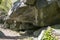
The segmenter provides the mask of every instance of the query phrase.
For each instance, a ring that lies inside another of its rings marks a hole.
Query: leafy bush
[[[0,10],[5,11],[6,14],[8,12],[12,5],[12,0],[0,0]]]
[[[46,30],[42,39],[43,40],[57,40],[57,38],[55,38],[52,34],[52,29],[51,28]]]

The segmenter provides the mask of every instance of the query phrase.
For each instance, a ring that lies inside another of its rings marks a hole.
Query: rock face
[[[10,16],[9,16],[11,20],[15,20],[17,22],[28,23],[32,23],[33,25],[42,26],[46,26],[56,24],[60,23],[59,22],[60,18],[59,14],[60,16],[60,8],[57,1],[50,1],[50,4],[48,1],[44,0],[36,0],[38,1],[32,0],[25,0],[27,1],[23,4],[27,5],[22,7],[17,8],[17,10],[12,12]],[[28,28],[29,28],[29,27],[28,26]]]
[[[37,1],[35,0],[26,0],[26,4],[31,5],[35,5],[33,4]]]
[[[41,9],[42,10],[38,9],[40,10],[38,17],[39,15],[40,20],[39,18],[39,24],[41,24],[40,22],[44,22],[42,24],[44,24],[46,26],[56,24],[60,23],[59,22],[58,20],[60,20],[59,16],[60,14],[59,15],[60,11],[59,13],[60,10],[56,2],[54,2],[48,6],[45,7]]]

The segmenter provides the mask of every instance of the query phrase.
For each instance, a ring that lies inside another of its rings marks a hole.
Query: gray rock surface
[[[32,2],[32,4],[35,2],[35,0],[27,0],[28,3],[26,4],[26,6],[18,7],[17,10],[12,12],[11,15],[9,16],[11,20],[15,20],[16,22],[22,22],[24,24],[24,23],[30,23],[34,25],[37,25],[37,26],[48,26],[49,25],[59,24],[60,22],[59,20],[60,20],[60,8],[59,8],[57,1],[51,1],[51,3],[50,4],[48,4],[48,1],[45,0],[37,0],[35,5],[32,6],[31,3],[29,3],[31,1]],[[29,28],[29,27],[26,27],[26,28]],[[29,1],[29,2],[28,1]],[[24,3],[25,4],[25,3]],[[29,4],[29,5],[28,4]]]

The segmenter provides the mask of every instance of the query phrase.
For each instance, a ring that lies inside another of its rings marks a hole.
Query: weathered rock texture
[[[19,7],[15,12],[14,10],[10,16],[9,16],[11,20],[15,20],[17,22],[22,22],[23,24],[26,23],[32,23],[33,25],[42,26],[46,26],[60,23],[59,19],[60,21],[60,8],[58,4],[60,4],[56,1],[58,0],[54,1],[51,1],[49,2],[45,0],[36,0],[38,1],[32,0],[27,0],[24,4],[28,6]],[[28,26],[27,26],[28,28],[30,27]]]

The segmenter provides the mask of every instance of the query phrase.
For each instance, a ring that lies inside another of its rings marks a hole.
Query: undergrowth
[[[42,40],[57,40],[57,38],[52,35],[52,28],[48,28],[47,31],[46,29],[42,38]]]

